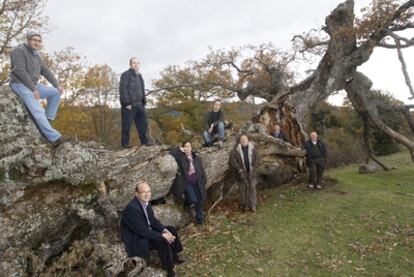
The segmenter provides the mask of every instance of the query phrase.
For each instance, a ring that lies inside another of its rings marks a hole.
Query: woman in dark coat
[[[178,147],[171,150],[170,154],[175,158],[178,165],[178,169],[176,178],[171,189],[173,194],[178,198],[182,198],[183,194],[185,199],[184,206],[188,210],[194,203],[196,214],[196,220],[197,224],[203,224],[204,217],[202,208],[202,203],[206,198],[206,177],[204,169],[200,159],[198,157],[192,150],[192,146],[190,141],[186,141],[182,143],[182,147]]]

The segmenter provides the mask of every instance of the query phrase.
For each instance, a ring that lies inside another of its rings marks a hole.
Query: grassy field
[[[391,171],[365,175],[358,174],[356,165],[325,172],[326,175],[337,180],[339,184],[329,186],[320,191],[310,191],[303,185],[289,185],[260,192],[258,210],[257,214],[238,212],[235,200],[224,203],[217,212],[210,216],[206,225],[202,227],[191,226],[183,230],[183,240],[186,249],[184,255],[192,260],[176,269],[182,276],[414,276],[414,165],[405,151],[397,154],[382,158],[388,165],[398,167]]]

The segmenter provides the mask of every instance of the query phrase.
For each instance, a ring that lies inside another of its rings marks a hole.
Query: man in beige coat
[[[257,198],[256,194],[257,176],[258,157],[256,149],[253,143],[248,141],[250,140],[244,133],[240,138],[238,143],[232,151],[230,155],[230,164],[233,169],[235,169],[237,178],[238,178],[240,191],[240,206],[242,210],[256,212]]]

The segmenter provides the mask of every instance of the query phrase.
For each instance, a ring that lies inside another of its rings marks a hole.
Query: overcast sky
[[[162,69],[171,64],[182,64],[191,59],[198,59],[208,53],[208,47],[219,48],[227,48],[241,46],[247,44],[257,44],[271,42],[279,48],[288,49],[293,35],[314,28],[318,28],[324,24],[325,17],[342,1],[336,0],[291,0],[287,1],[263,0],[250,1],[244,0],[177,0],[173,1],[165,0],[48,0],[45,12],[53,29],[49,34],[45,35],[45,47],[47,51],[59,50],[71,45],[92,64],[107,64],[120,73],[128,68],[128,59],[132,56],[138,56],[141,61],[141,71],[148,85],[151,79],[156,78]],[[376,50],[370,61],[363,65],[361,70],[373,80],[375,88],[387,90],[404,102],[408,102],[409,94],[404,82],[396,52],[391,50]],[[411,77],[414,70],[414,50],[404,50]],[[356,0],[356,11],[371,2],[370,0]],[[340,100],[334,100],[337,104]]]

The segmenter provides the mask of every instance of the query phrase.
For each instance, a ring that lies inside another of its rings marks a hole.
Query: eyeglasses
[[[43,41],[40,39],[31,39],[31,41],[33,41],[41,43]]]

